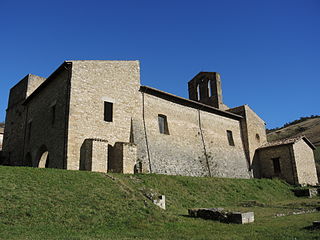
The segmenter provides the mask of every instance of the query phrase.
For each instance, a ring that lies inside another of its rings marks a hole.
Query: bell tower
[[[224,110],[225,106],[222,99],[222,94],[221,81],[219,73],[215,72],[200,72],[191,80],[188,83],[189,99],[203,103],[214,107],[220,109]]]

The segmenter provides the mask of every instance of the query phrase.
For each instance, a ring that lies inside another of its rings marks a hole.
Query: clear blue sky
[[[166,1],[120,0],[115,1],[77,0],[34,1],[0,0],[0,121],[4,121],[9,89],[28,73],[47,77],[65,60],[75,59],[94,60],[141,60],[141,84],[153,87],[187,98],[187,82],[200,71],[216,71],[221,74],[224,102],[231,107],[248,104],[266,121],[268,128],[276,127],[303,116],[319,114],[320,91],[320,0],[314,0],[199,0],[195,1],[177,0]]]

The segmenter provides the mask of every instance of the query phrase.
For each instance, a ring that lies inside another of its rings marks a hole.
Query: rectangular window
[[[167,121],[167,117],[164,115],[159,114],[158,117],[159,129],[160,133],[169,135],[168,125]]]
[[[228,141],[230,146],[235,146],[232,132],[233,131],[227,130],[227,135]]]
[[[274,171],[275,174],[279,174],[281,173],[280,162],[280,158],[272,158],[273,165]]]
[[[104,102],[104,121],[108,122],[112,122],[113,120],[113,103],[108,102]]]
[[[52,125],[54,125],[56,117],[56,105],[53,105],[51,108],[51,121]]]

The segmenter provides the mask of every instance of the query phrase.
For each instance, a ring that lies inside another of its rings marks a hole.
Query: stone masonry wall
[[[137,120],[141,117],[141,94],[139,93],[140,81],[140,69],[138,61],[73,61],[70,100],[69,128],[68,137],[68,150],[67,169],[71,169],[75,170],[79,169],[80,155],[80,148],[86,139],[95,138],[105,139],[112,147],[117,142],[129,142],[133,131],[133,125],[142,121]],[[108,122],[104,121],[104,101],[113,103],[113,117],[112,122]]]
[[[248,178],[249,174],[241,138],[239,121],[195,109],[171,102],[165,100],[148,94],[144,94],[144,109],[146,132],[152,172],[157,173],[177,175],[200,176],[209,176],[208,166],[212,176],[227,177],[235,177]],[[158,117],[158,113],[167,116],[169,134],[163,134],[159,132]],[[232,130],[235,146],[229,146],[226,130]],[[148,159],[144,159],[143,166],[148,165]],[[136,144],[141,147],[139,143]],[[204,150],[205,145],[206,151]]]
[[[36,168],[38,166],[41,155],[44,151],[48,151],[49,155],[49,164],[46,166],[53,168],[64,168],[65,133],[66,119],[66,113],[68,89],[68,85],[69,73],[67,69],[63,68],[48,84],[45,88],[44,88],[27,103],[26,136],[24,146],[24,156],[31,153],[32,163]],[[53,106],[55,106],[55,119],[53,123]],[[29,138],[30,133],[28,128],[31,122],[31,134]]]
[[[116,142],[113,147],[109,146],[109,152],[110,156],[108,164],[108,171],[121,173],[128,174],[132,174],[135,172],[137,165],[136,166],[137,160],[137,147],[135,144],[131,143]]]
[[[3,143],[3,150],[7,159],[11,165],[24,165],[23,158],[23,148],[25,137],[26,112],[26,108],[22,104],[27,97],[46,79],[35,75],[29,74],[13,87],[11,88],[9,98],[7,111],[6,116],[6,124]]]
[[[296,174],[296,169],[294,160],[293,155],[292,145],[283,145],[279,146],[271,147],[267,148],[259,149],[259,163],[260,173],[262,178],[269,178],[278,177],[286,181],[291,184],[297,184],[298,180]],[[273,165],[272,158],[279,158],[280,164],[281,173],[278,175],[275,174]]]
[[[8,163],[12,165],[23,165],[22,158],[23,160],[23,149],[20,147],[23,146],[24,139],[25,125],[25,119],[26,115],[24,106],[22,106],[22,102],[25,101],[28,82],[28,76],[27,76],[21,80],[21,81],[11,88],[9,96],[8,105],[6,112],[5,128],[4,132],[3,147],[4,154],[6,155]]]
[[[308,146],[304,140],[299,141],[293,145],[293,149],[295,158],[297,173],[298,179],[298,183],[303,185],[307,184],[312,185],[316,185],[318,182],[315,163],[314,159],[313,150]]]
[[[31,95],[31,94],[47,79],[36,75],[30,74],[28,76],[28,84],[26,96],[27,97]]]
[[[248,134],[248,140],[249,152],[250,162],[251,166],[252,164],[257,147],[258,148],[267,142],[266,132],[265,125],[264,121],[247,105],[245,105],[246,113],[247,130]]]
[[[117,148],[121,144],[121,162],[114,164],[122,164],[122,170],[127,173],[140,172],[148,172],[177,175],[231,177],[246,178],[250,177],[241,134],[240,121],[229,117],[203,111],[177,103],[166,100],[140,91],[140,69],[138,61],[68,61],[69,70],[61,67],[50,79],[46,86],[27,103],[23,146],[23,157],[30,156],[33,161],[33,166],[37,166],[42,153],[48,151],[49,159],[48,167],[63,168],[76,170],[81,169],[97,171],[107,171],[108,161],[113,158],[107,149]],[[169,134],[159,133],[158,114],[166,115],[168,124]],[[104,102],[113,103],[113,116],[111,122],[104,121]],[[41,82],[41,78],[37,78],[30,86],[30,93]],[[229,145],[227,131],[232,131],[234,146]],[[56,108],[54,124],[52,120],[52,105]],[[28,126],[32,126],[30,136]],[[103,139],[97,142],[92,139]]]
[[[246,154],[247,159],[250,164],[250,169],[252,169],[255,177],[260,177],[259,172],[258,157],[255,150],[267,142],[265,124],[263,120],[247,105],[243,105],[229,110],[227,111],[243,116],[243,119],[241,121],[241,128],[244,146]]]
[[[135,171],[137,167],[137,147],[135,144],[129,143],[122,143],[123,145],[122,152],[123,150],[123,160],[122,158],[123,166],[123,173],[128,174],[133,174]]]
[[[156,173],[198,176],[209,176],[208,165],[213,176],[236,177],[249,177],[243,147],[241,142],[239,121],[205,112],[200,112],[202,134],[199,127],[199,110],[183,106],[154,96],[139,92],[140,84],[139,61],[73,61],[71,86],[68,143],[68,152],[67,169],[79,169],[81,147],[86,139],[95,138],[105,139],[112,148],[116,142],[131,142],[137,144],[137,161],[138,171],[150,172],[149,159],[151,164],[151,172]],[[159,133],[158,114],[163,114],[168,117],[169,135]],[[104,101],[113,103],[113,122],[104,121]],[[226,130],[232,130],[235,146],[229,146]],[[206,155],[204,149],[204,141],[207,149]],[[125,170],[130,172],[130,168]]]
[[[241,136],[240,121],[224,117],[219,116],[205,112],[201,111],[201,123],[208,156],[212,176],[222,177],[241,178],[249,178],[250,176],[248,172],[249,166],[247,163],[243,144]],[[230,146],[228,142],[227,134],[227,130],[232,131],[235,146]]]
[[[104,141],[92,141],[92,158],[91,160],[92,164],[91,171],[102,172],[107,172],[108,160],[108,143]]]

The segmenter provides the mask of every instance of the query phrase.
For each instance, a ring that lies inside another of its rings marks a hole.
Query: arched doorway
[[[25,157],[24,166],[30,167],[34,166],[32,164],[32,157],[30,153],[31,152],[28,152]]]
[[[38,157],[38,167],[41,168],[48,168],[49,166],[49,153],[47,147],[44,145],[40,147]]]

